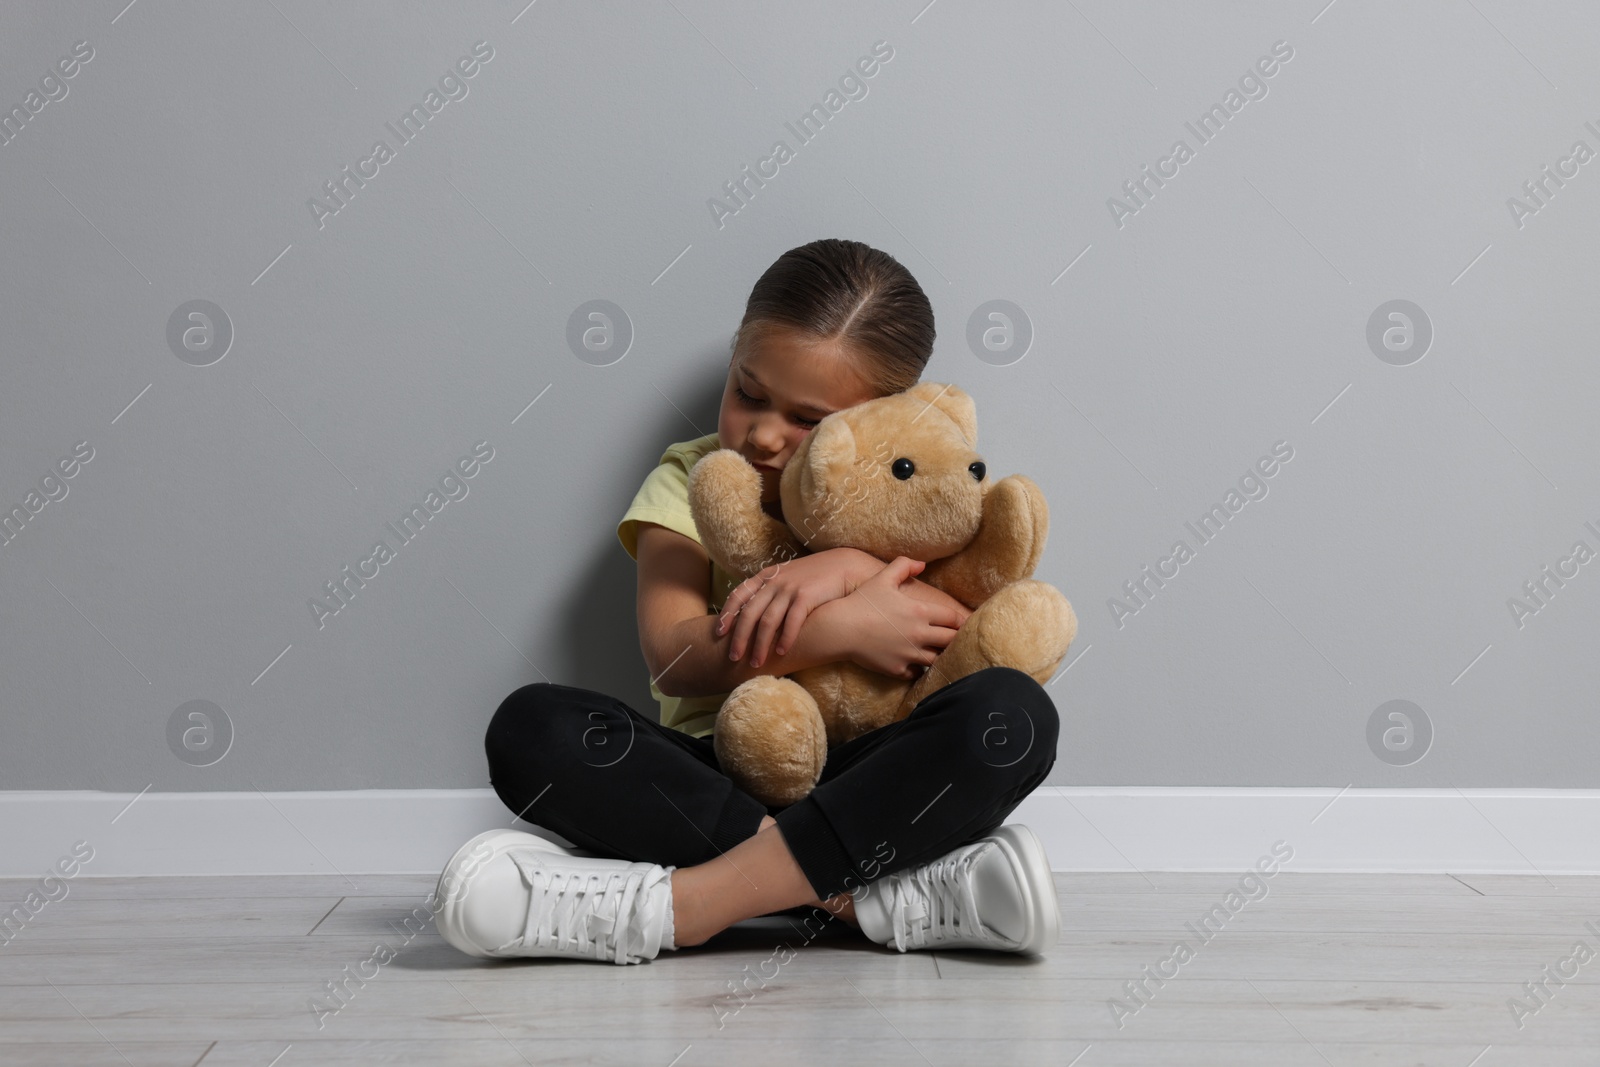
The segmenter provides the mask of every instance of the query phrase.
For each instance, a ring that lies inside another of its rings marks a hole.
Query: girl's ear
[[[955,423],[969,447],[976,448],[976,415],[975,402],[969,394],[954,384],[930,382],[920,382],[906,391],[906,394],[938,409]]]

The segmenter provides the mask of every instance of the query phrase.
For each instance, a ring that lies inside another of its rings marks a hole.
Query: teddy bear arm
[[[734,450],[719,450],[703,458],[690,473],[690,507],[707,554],[729,573],[746,579],[777,563],[801,554],[803,549],[788,527],[762,510],[760,474]]]
[[[948,594],[971,610],[975,610],[987,597],[985,590],[993,583],[984,578],[977,568],[975,558],[968,558],[965,551],[956,555],[928,562],[918,579]]]
[[[792,559],[801,554],[800,546],[786,526],[762,512],[759,516],[744,516],[743,520],[718,526],[713,538],[717,543],[717,551],[713,552],[708,539],[708,554],[719,561],[729,573],[748,579],[775,564]]]
[[[974,609],[1007,585],[1032,577],[1041,557],[1048,530],[1048,510],[1044,494],[1034,482],[1022,475],[1010,475],[997,483],[984,498],[984,511],[977,535],[964,549],[952,556],[930,562],[920,577]]]

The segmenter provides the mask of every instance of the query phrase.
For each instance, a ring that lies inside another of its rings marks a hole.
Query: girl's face
[[[736,355],[731,363],[719,414],[718,433],[720,446],[738,451],[762,472],[762,503],[776,510],[779,500],[779,475],[808,432],[827,414],[870,400],[876,395],[857,372],[853,359],[833,341],[818,342],[788,328],[770,327],[740,356]]]

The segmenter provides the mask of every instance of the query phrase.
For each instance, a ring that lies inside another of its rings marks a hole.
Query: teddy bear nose
[[[974,461],[968,468],[975,480],[980,482],[984,479],[986,471],[986,464],[982,461]]]
[[[891,468],[893,475],[900,480],[906,480],[912,477],[915,470],[915,465],[909,458],[901,457],[894,461]]]

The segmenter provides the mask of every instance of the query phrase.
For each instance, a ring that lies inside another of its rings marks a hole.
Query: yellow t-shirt
[[[701,542],[688,502],[688,473],[703,456],[721,447],[716,432],[703,437],[670,445],[661,456],[659,464],[646,478],[617,527],[619,540],[632,559],[637,560],[637,538],[639,521],[655,523]],[[663,694],[653,680],[649,686],[660,707],[660,723],[695,737],[709,736],[713,731],[716,715],[728,693],[691,697],[674,697]],[[710,587],[707,591],[710,615],[719,613],[729,593],[741,582],[712,561]]]

